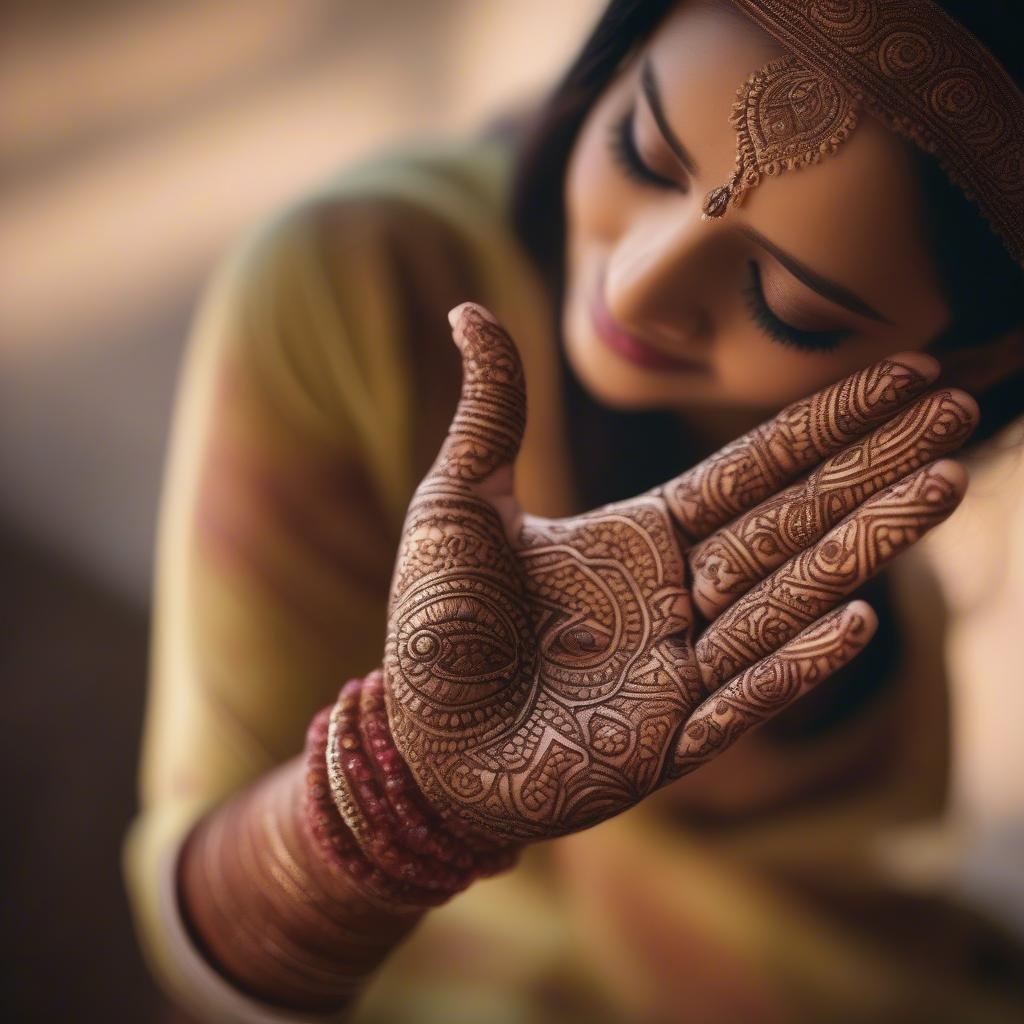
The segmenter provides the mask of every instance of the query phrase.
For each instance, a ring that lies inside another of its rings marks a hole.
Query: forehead
[[[876,297],[882,310],[909,308],[937,292],[935,273],[922,226],[921,196],[909,145],[868,115],[862,115],[853,134],[838,151],[814,165],[763,178],[761,184],[745,196],[744,206],[729,212],[721,223],[740,218],[823,273],[850,281]],[[787,53],[782,46],[725,0],[681,0],[662,22],[646,48],[662,92],[666,116],[695,159],[699,173],[695,186],[703,192],[726,182],[735,165],[737,135],[728,119],[737,91],[751,73]]]

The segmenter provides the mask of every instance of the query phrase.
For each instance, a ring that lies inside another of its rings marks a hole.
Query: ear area
[[[1024,374],[1024,328],[1015,328],[985,342],[941,352],[938,356],[942,366],[941,383],[962,388],[978,396],[1014,377]]]

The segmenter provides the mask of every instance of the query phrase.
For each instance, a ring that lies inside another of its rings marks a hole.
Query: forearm
[[[203,819],[192,832],[178,860],[181,909],[196,942],[212,965],[242,990],[270,1003],[311,1010],[340,1009],[353,999],[361,984],[422,916],[421,908],[391,909],[365,892],[341,867],[328,861],[308,825],[306,758],[298,756],[267,775]]]
[[[210,963],[239,989],[268,1003],[306,1010],[339,1010],[352,1001],[362,984],[429,907],[442,903],[476,879],[508,868],[515,861],[516,849],[470,832],[448,813],[440,813],[424,799],[392,741],[384,704],[381,672],[345,685],[336,704],[317,713],[309,726],[304,754],[284,764],[202,819],[180,851],[178,881],[182,914],[195,942]]]

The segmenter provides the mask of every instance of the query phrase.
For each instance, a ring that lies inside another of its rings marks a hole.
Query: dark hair
[[[515,231],[548,287],[557,338],[565,286],[563,185],[569,155],[578,132],[591,107],[626,59],[649,37],[677,0],[610,0],[579,53],[523,134],[513,174],[508,213]],[[928,228],[948,302],[953,312],[953,325],[931,346],[938,352],[978,345],[1024,323],[1024,274],[978,212],[928,155],[916,151],[928,216]],[[564,365],[570,436],[579,493],[589,507],[629,496],[670,476],[692,455],[673,418],[664,412],[623,412],[602,407],[587,396],[570,370]],[[942,6],[980,39],[1019,83],[1024,77],[1024,33],[1014,0],[940,0]],[[972,441],[986,440],[1024,411],[1024,375],[1018,375],[979,396],[983,419]]]
[[[588,111],[623,64],[652,33],[677,0],[611,0],[574,61],[538,112],[515,133],[521,135],[507,213],[512,226],[548,289],[555,337],[560,337],[565,282],[563,185],[570,151]],[[927,225],[945,293],[952,312],[952,326],[931,347],[940,352],[977,345],[1024,323],[1024,275],[974,206],[952,185],[933,158],[915,150],[925,202]],[[624,412],[602,406],[586,392],[569,367],[560,344],[569,447],[577,494],[586,509],[635,495],[667,479],[706,453],[696,450],[673,416],[664,412]],[[905,652],[885,574],[868,581],[855,595],[869,601],[879,615],[879,628],[872,644],[852,663],[835,674],[828,687],[816,690],[761,729],[764,740],[786,745],[817,739],[867,709],[892,684]],[[1019,0],[940,0],[943,6],[989,48],[1019,83],[1024,77],[1024,33],[1012,8]],[[982,418],[971,444],[988,439],[1024,412],[1024,373],[978,395]]]

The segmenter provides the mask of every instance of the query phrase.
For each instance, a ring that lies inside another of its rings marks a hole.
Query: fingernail
[[[468,301],[459,304],[448,312],[448,318],[453,329],[457,324],[462,312],[466,307],[470,307],[474,309],[480,317],[498,326],[498,321],[491,312],[478,303]]]

